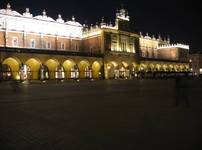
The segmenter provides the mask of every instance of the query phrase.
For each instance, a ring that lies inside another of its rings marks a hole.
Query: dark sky
[[[47,14],[55,19],[57,19],[57,14],[61,13],[64,19],[70,19],[73,14],[79,22],[83,23],[88,22],[88,24],[95,24],[96,21],[100,21],[101,17],[105,17],[106,21],[114,21],[115,15],[117,8],[121,8],[120,7],[123,2],[125,7],[129,12],[131,20],[134,24],[135,28],[144,33],[149,32],[151,36],[153,34],[157,35],[160,34],[166,37],[169,35],[171,39],[171,41],[176,42],[188,44],[191,46],[191,50],[197,51],[202,50],[201,42],[202,32],[202,16],[200,11],[202,10],[202,5],[198,2],[193,0],[188,2],[180,0],[166,0],[168,1],[160,0],[100,0],[40,0],[0,0],[0,8],[4,8],[9,1],[12,7],[12,8],[16,10],[21,13],[25,10],[26,7],[29,7],[31,12],[35,15],[41,14],[42,10],[46,8]]]

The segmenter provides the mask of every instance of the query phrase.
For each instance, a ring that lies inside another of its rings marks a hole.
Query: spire
[[[47,15],[45,8],[42,13],[44,17],[45,16]]]
[[[9,2],[7,5],[7,10],[11,10],[11,6]]]
[[[63,21],[62,16],[61,14],[58,14],[58,17],[56,21],[60,23],[64,23],[64,19]]]
[[[104,17],[101,18],[101,23],[104,23]]]
[[[61,14],[58,14],[58,19],[62,19],[62,18]]]
[[[26,8],[24,14],[23,12],[23,16],[28,17],[33,17],[31,13],[30,12],[29,8]]]
[[[30,12],[29,8],[26,8],[26,13],[30,13]]]
[[[72,17],[72,21],[75,21],[75,17],[73,15]]]
[[[102,17],[101,22],[101,27],[106,25],[104,17]]]
[[[116,16],[117,19],[122,20],[129,21],[130,19],[128,18],[130,18],[126,9],[124,9],[124,4],[121,4],[121,9],[117,11]]]

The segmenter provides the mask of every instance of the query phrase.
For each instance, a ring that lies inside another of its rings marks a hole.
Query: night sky
[[[124,3],[124,7],[128,10],[131,18],[131,21],[134,25],[134,27],[143,33],[147,32],[151,35],[153,34],[157,36],[160,34],[164,37],[170,36],[171,40],[173,43],[177,42],[191,45],[191,51],[202,51],[201,41],[202,33],[202,16],[199,11],[202,10],[202,5],[198,4],[201,2],[194,2],[194,0],[188,2],[179,0],[168,0],[166,1],[160,0],[100,0],[101,1],[95,0],[9,0],[0,0],[0,8],[5,8],[9,1],[13,9],[21,13],[24,12],[25,8],[29,7],[31,12],[35,15],[41,14],[43,9],[47,10],[47,14],[51,17],[55,19],[57,18],[57,14],[62,14],[64,20],[70,20],[73,14],[76,18],[76,20],[83,24],[85,23],[89,24],[95,24],[95,22],[100,22],[101,17],[105,17],[106,22],[114,21],[115,15],[117,8],[120,8],[122,3]]]

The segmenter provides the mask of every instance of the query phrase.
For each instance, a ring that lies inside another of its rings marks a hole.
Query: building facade
[[[126,10],[121,8],[116,14],[115,23],[106,24],[104,19],[99,23],[94,26],[90,26],[82,25],[76,21],[75,17],[68,21],[63,20],[61,15],[55,20],[47,15],[45,9],[40,16],[33,16],[27,8],[23,14],[18,13],[11,8],[10,4],[8,4],[6,9],[0,9],[0,65],[1,79],[33,80],[56,79],[76,79],[74,78],[88,79],[93,78],[98,79],[103,78],[107,79],[130,78],[135,77],[143,73],[152,73],[159,72],[168,74],[172,72],[178,73],[190,71],[189,64],[189,46],[180,44],[171,44],[170,39],[162,40],[161,37],[157,38],[148,35],[144,36],[140,33],[135,32],[131,29],[130,18]]]
[[[190,56],[190,66],[191,72],[192,72],[194,76],[202,76],[202,53],[200,52],[194,52],[196,53],[191,53]]]

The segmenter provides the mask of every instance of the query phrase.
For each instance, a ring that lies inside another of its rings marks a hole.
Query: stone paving
[[[184,82],[190,83],[187,90],[182,89],[182,93],[186,92],[185,96],[189,99],[190,106],[187,107],[183,94],[179,102],[179,106],[176,106],[176,89],[175,80],[171,79],[166,80],[125,80],[103,81],[82,81],[78,83],[71,81],[63,83],[48,82],[44,84],[38,82],[21,84],[17,85],[9,82],[0,83],[0,150],[120,150],[141,150],[146,149],[177,150],[193,150],[202,149],[202,85],[202,80],[192,80],[188,79]]]

